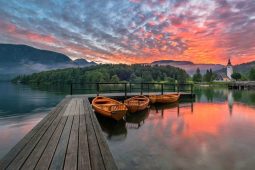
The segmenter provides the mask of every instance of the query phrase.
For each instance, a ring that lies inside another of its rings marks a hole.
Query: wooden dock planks
[[[1,160],[0,169],[89,169],[93,170],[100,169],[118,169],[109,149],[98,122],[86,96],[72,97],[67,97],[52,111],[34,128]]]

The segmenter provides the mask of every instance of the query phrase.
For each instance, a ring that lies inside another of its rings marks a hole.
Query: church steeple
[[[232,65],[231,62],[230,57],[228,60],[228,64],[226,65]]]
[[[233,67],[231,63],[230,59],[228,60],[227,69],[227,77],[231,80],[232,79],[231,75],[233,74]]]

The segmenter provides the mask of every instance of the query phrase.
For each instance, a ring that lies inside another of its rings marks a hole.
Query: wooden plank
[[[109,170],[113,170],[118,169],[115,162],[113,157],[109,149],[109,147],[103,134],[102,135],[102,131],[97,119],[87,98],[84,99],[86,104],[91,117],[92,122],[95,132],[99,146],[104,163],[105,167],[105,169]]]
[[[43,126],[44,124],[56,116],[57,114],[58,109],[62,106],[71,99],[64,98],[51,112],[49,112],[45,117],[45,118],[38,123],[25,137],[21,139],[21,141],[16,144],[7,154],[1,161],[0,168],[0,169],[4,169],[8,167],[8,166],[15,158],[20,152],[34,136]]]
[[[60,123],[54,133],[45,149],[42,155],[35,168],[36,169],[48,169],[50,165],[51,161],[53,157],[58,144],[62,133],[68,118],[67,116],[63,116]]]
[[[88,143],[90,156],[91,169],[94,170],[94,169],[98,170],[105,169],[103,161],[100,150],[98,144],[94,129],[92,123],[91,117],[90,117],[87,105],[88,104],[84,102],[85,106],[85,119],[87,130]]]
[[[57,146],[56,151],[53,157],[50,167],[50,169],[63,169],[65,158],[66,153],[69,140],[71,130],[73,122],[73,120],[74,116],[68,116],[68,118],[63,131],[61,137]],[[75,106],[73,103],[70,112],[70,113],[75,110]],[[66,114],[65,116],[67,116]]]
[[[80,104],[79,106],[80,112],[79,137],[79,145],[78,162],[78,170],[82,170],[86,169],[87,170],[91,170],[90,160],[89,149],[87,135],[87,130],[85,122],[85,115],[84,104],[82,99],[79,100]]]
[[[36,133],[33,137],[23,148],[15,158],[9,165],[6,169],[17,169],[21,168],[21,167],[26,159],[33,150],[37,143],[40,141],[41,137],[42,137],[53,122],[55,120],[55,116],[54,116],[46,122],[45,123],[40,130],[36,132]],[[64,106],[60,106],[56,112],[57,113],[56,117],[57,116],[60,110],[63,109]]]
[[[65,157],[66,152],[71,129],[73,120],[73,116],[69,116],[68,118],[65,126],[60,139],[58,144],[54,155],[49,169],[63,169],[63,168]]]
[[[76,100],[75,98],[76,102],[74,113],[69,113],[75,115],[74,118],[69,141],[66,155],[65,160],[64,170],[65,169],[67,170],[72,169],[77,169],[78,165],[78,152],[79,130],[79,104],[77,98]]]
[[[50,116],[41,126],[24,146],[21,151],[16,154],[14,159],[8,167],[10,169],[87,169],[117,169],[117,167],[104,137],[100,126],[87,98],[82,97],[78,98],[69,98],[65,100],[66,102],[62,101],[55,112],[50,112],[56,116]]]
[[[62,116],[66,109],[67,109],[68,103],[64,105],[64,107],[59,113],[59,114],[47,131],[36,146],[32,152],[29,156],[26,161],[22,167],[22,169],[26,170],[29,169],[34,169],[42,154],[48,143],[58,126],[61,121],[61,119],[65,119]]]

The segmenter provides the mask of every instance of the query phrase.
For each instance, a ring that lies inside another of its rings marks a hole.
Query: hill
[[[166,60],[158,60],[160,61],[155,61],[150,64],[153,65],[159,65],[163,66],[164,65],[168,65],[181,68],[185,70],[189,75],[193,75],[196,71],[197,68],[200,68],[201,73],[203,74],[207,71],[206,70],[211,68],[213,72],[214,71],[224,68],[224,66],[219,64],[194,64],[193,62],[187,61],[182,61]]]
[[[61,68],[76,67],[83,67],[88,66],[96,64],[92,62],[88,62],[84,59],[80,59],[73,61],[67,56],[63,54],[51,51],[43,50],[24,45],[1,44],[0,45],[0,80],[10,79],[20,74],[29,74],[42,71]]]
[[[130,65],[118,64],[114,65],[110,64],[102,64],[94,66],[82,68],[71,68],[63,69],[48,71],[37,73],[31,75],[21,76],[16,77],[13,81],[18,82],[25,84],[31,84],[35,83],[40,84],[66,84],[72,82],[84,82],[84,83],[88,82],[92,83],[99,82],[124,82],[122,81],[138,83],[143,82],[160,82],[158,81],[175,82],[176,79],[180,82],[185,82],[187,78],[189,78],[188,74],[184,70],[170,66],[154,66]]]

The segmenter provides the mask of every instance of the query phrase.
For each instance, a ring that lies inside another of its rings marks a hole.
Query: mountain
[[[77,60],[72,61],[80,67],[88,66],[92,65],[96,65],[96,63],[94,62],[88,62],[87,60],[83,59],[75,59]]]
[[[211,68],[213,72],[214,71],[219,70],[226,67],[220,64],[194,64],[193,62],[187,61],[182,61],[166,60],[158,60],[160,61],[155,61],[150,64],[153,65],[168,65],[181,68],[185,70],[188,74],[193,75],[196,71],[196,70],[198,67],[203,75],[206,71],[206,70]]]
[[[242,63],[244,64],[234,65],[233,68],[234,72],[238,72],[244,75],[247,75],[249,72],[251,68],[255,68],[255,61],[251,61],[253,62]],[[217,73],[226,73],[226,68],[222,68],[222,69],[215,71]]]
[[[63,54],[51,51],[38,49],[29,46],[23,45],[0,44],[0,80],[9,80],[18,75],[23,74],[30,74],[36,72],[62,68],[77,67],[84,67],[97,64],[93,62],[89,62],[84,59],[71,60],[69,57]]]

